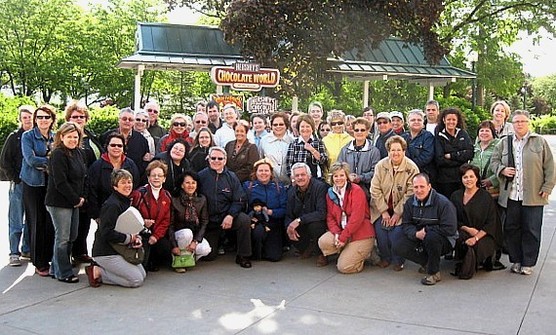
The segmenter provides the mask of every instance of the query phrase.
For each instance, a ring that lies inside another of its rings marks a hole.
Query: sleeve
[[[326,197],[327,211],[326,219],[327,225],[328,230],[334,235],[338,234],[338,235],[342,233],[342,231],[339,224],[338,223],[334,213],[335,209],[336,208],[333,208],[339,206],[335,204],[330,198],[327,193]]]
[[[502,139],[495,147],[492,154],[490,162],[490,168],[498,179],[501,182],[505,181],[505,177],[501,173],[506,166],[502,160],[502,155],[505,149],[507,140],[506,138]]]
[[[285,227],[289,226],[289,225],[295,218],[294,207],[295,209],[295,188],[296,187],[292,186],[288,188],[287,193],[286,216],[285,214],[284,223]]]
[[[444,156],[446,153],[444,140],[441,137],[439,133],[435,138],[435,159],[437,167],[450,167],[462,165],[457,162],[451,159],[446,159]]]
[[[314,179],[310,183],[317,183],[317,185],[313,185],[313,195],[312,193],[310,201],[314,201],[314,210],[308,213],[304,214],[300,216],[301,224],[316,222],[325,222],[326,218],[327,208],[326,201],[327,185]]]
[[[346,228],[342,231],[340,235],[339,240],[344,243],[357,231],[361,228],[362,225],[367,224],[367,222],[365,219],[366,210],[363,209],[367,206],[367,199],[365,193],[361,189],[357,188],[352,188],[349,195],[351,199],[348,203],[351,205],[350,214],[348,218],[348,222]]]
[[[435,156],[435,139],[433,135],[429,132],[425,130],[425,134],[420,135],[424,137],[422,143],[417,156],[412,158],[416,165],[421,167],[426,165],[430,163],[434,160]]]
[[[317,140],[312,143],[317,142],[317,148],[316,148],[320,154],[320,158],[318,161],[319,164],[323,166],[326,166],[328,163],[328,154],[324,144],[322,140]],[[313,156],[312,156],[313,158],[315,157]]]
[[[552,152],[550,147],[548,143],[545,139],[542,139],[543,143],[543,168],[544,180],[542,186],[541,191],[550,194],[554,188],[555,182],[555,171],[554,160]]]
[[[282,219],[284,218],[286,214],[287,196],[287,190],[282,185],[278,185],[278,189],[276,194],[278,202],[278,207],[272,208],[271,208],[273,212],[272,214],[272,218],[277,219]]]
[[[291,168],[294,163],[295,155],[295,141],[293,141],[289,144],[286,156],[286,165],[287,175],[291,180]]]
[[[199,243],[203,240],[209,220],[209,216],[206,198],[202,197],[202,205],[199,212],[199,224],[200,228],[195,237],[195,238]]]
[[[454,205],[447,199],[439,201],[438,210],[439,226],[428,226],[427,229],[431,229],[436,230],[442,235],[446,237],[453,236],[457,233],[457,217]]]
[[[404,206],[406,202],[413,194],[413,180],[414,176],[418,174],[419,172],[418,168],[412,168],[410,173],[409,171],[408,174],[406,181],[405,190],[406,190],[402,197],[394,207],[394,213],[399,214],[399,215],[403,213]],[[410,160],[409,158],[405,158],[405,159]]]
[[[458,141],[459,145],[458,150],[452,153],[452,157],[455,161],[459,162],[459,165],[463,164],[469,161],[473,158],[474,150],[473,144],[468,134],[465,130],[460,130],[460,141]]]
[[[21,150],[17,145],[17,136],[15,132],[11,132],[4,143],[0,157],[0,164],[2,171],[5,175],[7,179],[15,182],[19,184],[19,177],[16,172],[16,168],[14,164],[16,163],[15,156],[15,150]]]
[[[36,156],[35,151],[33,139],[33,130],[29,130],[31,131],[26,132],[22,135],[21,144],[23,159],[27,164],[35,168],[42,169],[46,169],[48,162],[48,158],[43,156]]]
[[[124,243],[127,239],[127,235],[119,232],[115,231],[115,227],[119,214],[119,210],[118,206],[112,203],[106,203],[102,208],[100,214],[100,223],[99,227],[100,231],[100,234],[106,241],[116,243]]]
[[[383,179],[384,173],[379,173],[374,175],[371,181],[370,191],[371,195],[372,202],[378,211],[379,216],[384,212],[388,210],[388,206],[386,198],[382,186],[384,183]],[[378,169],[382,167],[382,163],[379,163]]]
[[[380,157],[380,152],[376,147],[372,147],[370,151],[370,159],[371,167],[369,171],[362,174],[361,180],[367,183],[371,182],[371,181],[374,176],[375,172],[375,168],[381,158]]]
[[[406,237],[410,240],[415,241],[417,240],[416,236],[417,228],[412,219],[412,207],[411,203],[413,198],[411,197],[405,202],[404,207],[402,219],[402,229]]]
[[[232,198],[233,196],[232,203],[230,206],[228,214],[229,214],[235,218],[242,212],[245,205],[246,197],[245,193],[238,178],[233,174],[228,172],[228,180],[230,184],[229,186],[233,193]]]
[[[78,161],[77,157],[69,157],[60,149],[55,149],[52,153],[49,166],[49,182],[53,182],[57,191],[67,200],[68,204],[74,206],[78,204],[80,200],[80,194],[76,193],[72,185],[68,182],[71,166],[71,160],[74,160]]]
[[[171,207],[171,198],[170,193],[164,190],[160,190],[165,194],[162,200],[160,196],[158,201],[165,200],[167,204],[161,204],[161,207],[158,213],[158,217],[154,220],[156,220],[155,228],[152,234],[159,240],[165,236],[170,225]]]

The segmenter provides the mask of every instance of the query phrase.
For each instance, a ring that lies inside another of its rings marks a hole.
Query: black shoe
[[[495,260],[492,265],[492,270],[494,271],[503,270],[507,268],[505,265],[498,260]]]
[[[238,256],[240,255],[236,256],[236,264],[240,265],[243,268],[251,268],[252,266],[252,265],[250,260],[242,256]]]

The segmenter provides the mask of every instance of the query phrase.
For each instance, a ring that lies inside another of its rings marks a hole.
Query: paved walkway
[[[105,286],[95,289],[88,286],[84,270],[80,269],[80,284],[67,284],[34,275],[32,265],[26,263],[20,268],[8,267],[7,212],[7,183],[0,184],[0,248],[3,255],[0,259],[0,334],[163,334],[478,334],[556,334],[556,233],[556,191],[551,197],[551,204],[545,208],[541,255],[533,276],[514,275],[507,270],[488,273],[480,272],[472,280],[462,281],[448,275],[454,265],[449,261],[442,261],[442,281],[433,287],[422,286],[416,265],[407,262],[405,271],[397,272],[371,267],[356,275],[340,275],[332,264],[325,268],[315,268],[315,259],[301,260],[289,254],[279,263],[255,262],[252,269],[243,269],[236,265],[232,255],[226,255],[211,263],[203,263],[185,274],[177,274],[169,270],[149,274],[143,288],[133,289]],[[549,140],[556,148],[556,136],[549,136]],[[508,265],[507,255],[501,260]]]

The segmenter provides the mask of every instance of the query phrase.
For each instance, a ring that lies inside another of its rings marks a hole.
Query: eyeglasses
[[[125,122],[129,122],[127,121],[131,122],[135,120],[131,117],[121,117],[120,120]]]
[[[109,146],[114,148],[115,147],[119,148],[123,148],[123,144],[110,143]]]
[[[204,120],[196,120],[195,123],[198,124],[205,124],[208,122]]]
[[[368,130],[364,129],[353,129],[353,132],[357,132],[355,133],[360,132],[365,132]]]
[[[51,119],[51,116],[49,115],[38,115],[37,114],[36,119],[41,120],[47,120]]]
[[[274,123],[276,124],[272,124],[272,126],[278,127],[279,126],[285,126],[285,123]]]
[[[383,124],[387,124],[390,122],[386,121],[377,121],[378,126],[379,125]]]
[[[217,160],[219,161],[223,161],[224,159],[224,157],[211,157],[209,158],[213,161]]]
[[[339,122],[331,122],[330,125],[333,126],[343,125],[345,123],[341,121],[337,121]]]
[[[152,109],[147,109],[147,112],[150,113],[158,114],[159,112],[158,110]]]
[[[135,121],[137,122],[141,122],[145,123],[149,120],[145,119],[136,118]]]
[[[88,118],[84,115],[73,115],[69,118],[74,119],[85,119]]]
[[[152,174],[150,175],[149,176],[149,177],[154,178],[163,178],[166,176],[163,174]]]
[[[173,125],[175,127],[186,127],[187,123],[183,122],[174,122]]]

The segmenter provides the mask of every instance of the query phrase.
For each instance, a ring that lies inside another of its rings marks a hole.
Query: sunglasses
[[[51,116],[49,115],[38,115],[37,114],[36,119],[41,120],[47,120],[51,119]]]
[[[353,132],[357,132],[355,133],[360,132],[365,132],[368,130],[364,129],[354,129]]]
[[[331,122],[330,125],[333,126],[342,125],[345,123],[343,122],[339,121],[341,122]]]
[[[213,161],[217,160],[219,161],[223,161],[224,159],[224,157],[211,157],[209,158]]]
[[[119,148],[123,148],[123,144],[110,143],[109,146],[114,148],[115,147]]]
[[[378,126],[379,125],[383,124],[387,124],[390,122],[386,121],[377,121]]]
[[[150,113],[158,114],[159,112],[158,110],[152,109],[147,109],[147,112]]]
[[[174,122],[173,125],[175,127],[186,127],[187,123],[183,122]]]
[[[274,124],[271,125],[276,127],[277,126],[285,126],[285,123],[276,123]]]
[[[206,124],[207,122],[208,121],[200,120],[196,120],[195,123],[198,124]]]
[[[131,122],[135,120],[131,117],[121,117],[120,120],[125,122],[129,122],[127,121]]]
[[[86,116],[84,115],[74,115],[69,118],[73,119],[86,119]]]
[[[320,130],[323,132],[329,132],[332,130],[329,128],[324,128]]]
[[[141,122],[145,123],[149,120],[145,119],[136,118],[135,121],[137,122]]]

